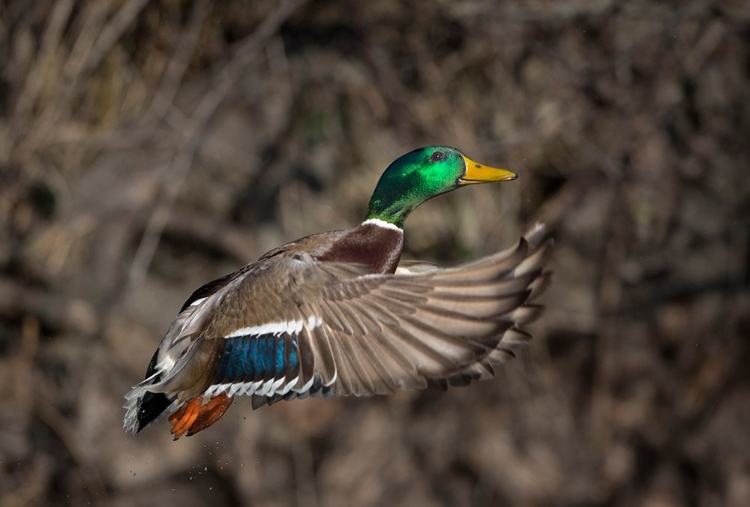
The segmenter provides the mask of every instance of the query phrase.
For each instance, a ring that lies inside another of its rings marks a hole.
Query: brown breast
[[[394,273],[398,264],[403,246],[403,232],[399,229],[382,227],[371,223],[365,223],[345,233],[332,244],[329,249],[317,256],[317,260],[325,262],[350,262],[371,266],[376,273]]]

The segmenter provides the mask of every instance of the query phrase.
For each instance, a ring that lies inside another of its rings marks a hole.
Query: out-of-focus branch
[[[150,0],[128,0],[96,36],[96,31],[108,11],[111,2],[96,2],[92,3],[79,37],[65,65],[66,82],[60,84],[61,90],[55,100],[37,116],[29,129],[20,129],[30,134],[19,145],[19,151],[32,152],[40,141],[46,139],[63,114],[67,111],[78,90],[82,77],[97,67],[119,39],[146,6]],[[42,77],[33,76],[31,92],[23,94],[18,111],[22,113],[32,108],[38,93],[34,86],[41,88]],[[46,72],[44,60],[40,59],[37,65],[40,73]],[[21,120],[26,116],[17,114],[16,122],[21,125],[28,122]],[[53,18],[63,18],[62,14]],[[50,23],[51,28],[56,26]],[[52,32],[57,30],[47,29]],[[67,21],[67,13],[64,17]]]
[[[158,89],[143,118],[147,123],[152,117],[161,118],[165,116],[172,106],[173,100],[196,48],[203,22],[210,9],[210,2],[203,0],[195,4],[186,30],[182,32],[177,42],[175,52],[165,71]]]
[[[178,236],[187,238],[192,242],[229,257],[239,263],[248,262],[252,255],[258,253],[253,250],[253,242],[246,232],[240,228],[200,214],[196,211],[188,209],[177,209],[171,215],[166,223],[164,232]]]
[[[109,52],[114,45],[146,6],[150,0],[128,0],[120,9],[110,22],[103,28],[98,37],[95,46],[89,54],[82,69],[84,73],[96,68],[102,60]]]
[[[96,332],[99,326],[99,321],[91,305],[81,300],[71,300],[61,295],[50,293],[41,289],[32,288],[7,278],[0,278],[0,316],[4,317],[15,318],[25,315],[32,315],[38,318],[45,326],[54,329],[90,335]]]
[[[39,53],[34,65],[31,67],[18,98],[13,112],[17,125],[14,125],[14,130],[19,131],[26,130],[19,128],[24,124],[29,123],[29,117],[32,111],[34,103],[43,87],[46,75],[48,63],[58,49],[59,42],[62,36],[65,25],[68,21],[74,2],[70,0],[57,2],[46,25]]]
[[[285,0],[278,9],[263,22],[255,32],[238,45],[230,62],[220,70],[213,86],[202,98],[185,128],[180,146],[171,166],[164,174],[162,192],[156,207],[151,216],[130,268],[125,289],[139,286],[143,281],[169,217],[170,211],[188,173],[199,148],[206,128],[218,108],[243,73],[261,54],[261,50],[287,19],[309,0]]]

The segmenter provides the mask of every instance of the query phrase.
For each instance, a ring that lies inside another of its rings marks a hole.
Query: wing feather
[[[541,312],[541,306],[530,303],[549,285],[550,273],[542,271],[550,255],[550,243],[544,240],[544,228],[536,228],[511,248],[467,264],[444,270],[418,264],[393,274],[371,274],[362,266],[318,262],[307,254],[277,254],[259,262],[256,268],[231,281],[233,308],[243,310],[217,312],[210,324],[210,332],[193,341],[232,340],[238,330],[274,330],[285,342],[275,351],[289,363],[294,352],[299,356],[298,364],[249,374],[252,369],[236,363],[231,370],[249,378],[232,378],[232,382],[246,383],[239,393],[254,394],[254,405],[317,395],[367,395],[391,393],[398,388],[457,385],[494,376],[494,366],[513,356],[512,348],[527,341],[531,337],[517,326],[535,320]],[[223,298],[224,287],[208,298]],[[246,354],[235,361],[241,361],[252,354]]]

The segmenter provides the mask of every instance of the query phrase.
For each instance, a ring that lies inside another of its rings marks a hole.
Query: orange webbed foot
[[[233,397],[229,397],[226,393],[221,393],[210,400],[204,405],[200,407],[198,416],[193,424],[188,428],[187,435],[191,436],[209,427],[221,418],[233,401]]]
[[[185,434],[198,417],[200,409],[201,397],[197,397],[192,399],[183,407],[169,417],[169,421],[172,425],[171,433],[174,435],[174,440],[178,439]]]
[[[201,405],[203,397],[199,396],[192,399],[185,405],[169,417],[169,421],[172,425],[171,433],[174,435],[174,441],[185,435],[190,436],[209,427],[221,418],[233,401],[233,397],[229,397],[226,393],[221,393],[208,401],[205,405]]]

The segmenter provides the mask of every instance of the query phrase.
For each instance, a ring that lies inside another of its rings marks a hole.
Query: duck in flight
[[[192,294],[169,327],[147,367],[146,378],[126,395],[124,428],[134,434],[166,415],[175,439],[201,431],[220,419],[237,395],[252,395],[253,408],[283,400],[336,395],[370,396],[392,393],[398,389],[423,389],[430,386],[462,385],[494,376],[494,367],[513,355],[512,347],[531,338],[520,326],[537,318],[542,308],[532,303],[549,282],[549,272],[543,271],[550,247],[543,226],[538,224],[509,249],[457,267],[442,269],[429,264],[401,263],[404,221],[416,207],[436,196],[466,185],[517,179],[516,173],[479,164],[452,147],[430,145],[401,156],[384,171],[372,196],[363,222],[354,228],[311,235],[276,248],[235,272],[203,285]]]

